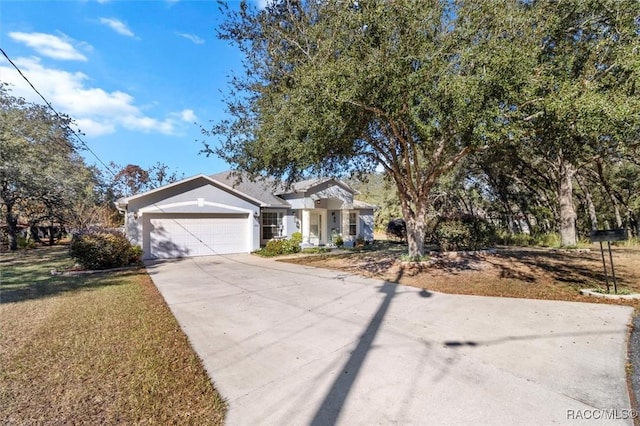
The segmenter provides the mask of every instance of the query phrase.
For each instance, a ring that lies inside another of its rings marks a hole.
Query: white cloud
[[[182,120],[188,122],[193,122],[197,121],[197,117],[192,109],[185,109],[185,110],[181,111],[180,115]]]
[[[100,23],[106,25],[116,32],[122,35],[130,37],[135,37],[135,34],[128,28],[126,24],[117,19],[100,17],[99,20]]]
[[[89,77],[84,73],[44,67],[38,58],[26,58],[22,57],[14,59],[14,62],[31,82],[54,107],[58,112],[67,114],[75,120],[78,128],[88,136],[94,137],[114,133],[120,128],[147,133],[159,133],[169,135],[179,134],[179,120],[196,117],[192,110],[185,110],[168,114],[165,118],[156,118],[148,116],[135,102],[134,96],[119,90],[109,91],[95,87],[88,87]],[[12,85],[11,94],[39,104],[44,102],[3,58],[0,62],[0,74],[3,80]]]
[[[79,130],[83,133],[94,137],[99,136],[106,135],[114,133],[116,129],[115,124],[107,121],[102,121],[94,119],[88,118],[82,118],[76,120],[76,124]]]
[[[176,35],[187,39],[198,45],[206,43],[205,42],[205,40],[197,36],[197,35],[185,33],[181,33],[177,32]]]
[[[145,116],[131,115],[120,118],[123,126],[131,130],[137,130],[146,133],[158,132],[164,134],[170,135],[175,134],[175,122],[172,118],[168,118],[161,120]]]
[[[51,58],[63,60],[71,60],[88,61],[85,55],[76,50],[67,37],[62,38],[55,35],[35,32],[31,33],[17,32],[10,32],[9,36],[15,41],[23,43],[40,54]],[[84,48],[91,47],[83,42]]]

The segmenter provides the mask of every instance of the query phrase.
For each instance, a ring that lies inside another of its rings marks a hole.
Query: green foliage
[[[138,245],[134,245],[136,246],[132,246],[130,251],[129,252],[129,263],[135,263],[140,262],[144,253],[144,250]]]
[[[303,248],[302,253],[307,254],[320,254],[330,252],[331,250],[330,248],[322,247],[308,247],[304,249]]]
[[[334,241],[334,244],[339,248],[343,247],[344,245],[344,241],[342,237],[341,236],[337,236]]]
[[[510,233],[500,229],[497,233],[497,238],[496,243],[502,245],[515,246],[526,247],[534,244],[535,240],[530,234],[522,233]]]
[[[531,64],[521,59],[522,52],[516,41],[522,38],[527,8],[522,3],[504,0],[493,2],[446,2],[384,1],[348,2],[331,0],[319,2],[276,1],[259,10],[244,1],[238,13],[230,11],[220,30],[220,37],[237,45],[245,56],[245,74],[234,77],[227,104],[232,118],[217,123],[207,134],[223,138],[217,149],[205,144],[204,153],[219,155],[235,168],[253,175],[266,174],[292,181],[311,173],[343,175],[347,172],[372,172],[380,164],[398,190],[398,204],[388,203],[388,217],[382,223],[402,211],[406,216],[413,255],[420,255],[423,249],[422,238],[416,238],[430,201],[429,196],[438,179],[474,150],[502,140],[507,134],[505,114],[516,101],[510,94],[530,74]]]
[[[293,232],[290,239],[290,244],[295,246],[299,246],[302,242],[302,233],[300,232]]]
[[[544,234],[538,235],[534,237],[534,245],[544,247],[561,247],[562,245],[561,239],[559,233],[546,233]]]
[[[86,166],[74,143],[69,125],[73,123],[70,118],[53,113],[47,106],[29,103],[23,99],[11,96],[5,84],[0,81],[0,197],[3,220],[8,226],[9,243],[12,250],[17,247],[17,224],[19,219],[33,224],[55,222],[63,225],[69,223],[74,213],[76,204],[88,200],[93,203],[95,197],[96,176],[94,170]]]
[[[438,245],[441,251],[476,250],[485,249],[494,246],[497,239],[497,235],[494,227],[488,222],[479,218],[471,216],[460,216],[462,217],[446,218],[441,219],[435,228],[432,238],[432,242]]]
[[[70,247],[70,255],[86,269],[96,270],[114,268],[126,266],[139,261],[143,253],[142,249],[138,246],[132,246],[126,236],[121,233],[116,231],[100,230],[93,230],[74,235]]]
[[[36,242],[32,239],[26,238],[22,236],[18,236],[17,240],[17,244],[19,249],[32,249],[36,247]]]
[[[291,239],[273,239],[268,241],[265,247],[255,252],[263,257],[271,257],[299,253],[301,249],[300,245],[302,238],[301,234],[298,232],[293,234]]]
[[[361,173],[345,181],[349,186],[359,192],[356,199],[378,206],[374,213],[374,228],[384,232],[387,228],[389,221],[402,216],[398,194],[395,186],[387,173],[380,173],[377,172],[365,174]]]
[[[386,235],[389,240],[398,241],[402,242],[406,241],[407,236],[406,223],[403,219],[397,218],[388,222],[386,229]]]
[[[168,165],[158,162],[147,169],[145,169],[138,165],[129,164],[123,167],[111,162],[110,167],[118,171],[114,176],[110,184],[110,189],[115,199],[122,197],[133,195],[153,189],[175,182],[183,178],[183,175],[179,175],[176,171],[171,171]]]

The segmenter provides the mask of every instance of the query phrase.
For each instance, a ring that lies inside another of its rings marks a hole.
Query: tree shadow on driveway
[[[360,337],[358,343],[345,364],[338,372],[337,376],[316,412],[310,424],[316,426],[335,424],[344,406],[349,394],[371,348],[393,299],[398,293],[399,284],[393,282],[385,281],[379,291],[384,294],[384,298],[370,320],[368,325]],[[433,294],[423,288],[418,294],[421,298],[429,298]],[[401,278],[402,270],[398,275],[396,282]]]

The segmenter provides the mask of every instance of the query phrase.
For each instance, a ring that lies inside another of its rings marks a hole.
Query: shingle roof
[[[233,175],[232,172],[226,171],[209,176],[210,178],[260,201],[267,206],[290,207],[287,202],[273,193],[281,189],[281,185],[273,179],[266,178],[253,182],[246,176],[242,176],[242,180],[238,181],[237,176]]]

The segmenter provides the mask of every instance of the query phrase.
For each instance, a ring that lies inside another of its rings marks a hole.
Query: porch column
[[[351,241],[351,239],[349,235],[349,210],[341,210],[342,227],[342,233],[343,241],[348,242],[346,241]]]
[[[306,209],[302,210],[302,240],[303,244],[309,244],[310,240],[310,211]]]

